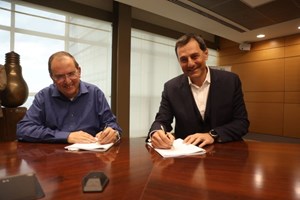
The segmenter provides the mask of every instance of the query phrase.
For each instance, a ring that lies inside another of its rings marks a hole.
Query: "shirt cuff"
[[[158,130],[154,130],[152,131],[148,134],[149,140],[148,138],[148,142],[151,142],[151,138],[153,134],[157,131],[160,131]]]

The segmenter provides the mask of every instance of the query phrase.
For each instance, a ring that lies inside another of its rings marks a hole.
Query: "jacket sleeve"
[[[225,106],[228,104],[223,104],[222,107],[218,107],[212,114],[218,116],[212,124],[212,128],[219,134],[218,142],[228,142],[237,140],[241,140],[244,135],[248,132],[249,124],[248,116],[245,103],[244,101],[241,82],[238,76],[234,74],[233,76],[233,81],[226,81],[232,83],[226,84],[229,89],[223,89],[229,91],[231,97],[227,99],[232,103]],[[227,94],[225,91],[223,95]]]
[[[164,90],[163,90],[160,104],[158,113],[156,114],[155,119],[151,126],[146,139],[147,142],[151,134],[156,130],[160,130],[161,129],[161,125],[165,127],[163,128],[168,132],[172,131],[172,127],[171,125],[173,121],[173,112],[171,108],[171,104],[169,101],[167,93],[168,93],[168,89],[167,84],[164,84]]]

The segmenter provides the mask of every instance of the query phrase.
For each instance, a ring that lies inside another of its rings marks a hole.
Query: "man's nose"
[[[64,79],[64,81],[68,83],[69,82],[71,82],[71,79],[69,75],[67,74],[65,74]]]
[[[188,60],[188,67],[193,67],[194,65],[194,60],[193,59],[189,57]]]

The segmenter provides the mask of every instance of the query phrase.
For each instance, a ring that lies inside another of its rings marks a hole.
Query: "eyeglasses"
[[[66,74],[58,75],[52,75],[53,80],[57,82],[64,82],[62,81],[66,80],[66,78],[73,79],[79,78],[78,77],[77,71],[78,72],[77,70]]]

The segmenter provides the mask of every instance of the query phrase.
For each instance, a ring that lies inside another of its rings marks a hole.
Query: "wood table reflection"
[[[152,149],[144,143],[144,138],[123,138],[121,142],[113,147],[107,152],[102,153],[85,151],[71,152],[64,150],[65,144],[46,144],[11,142],[0,142],[0,177],[35,172],[46,196],[42,199],[223,199],[300,199],[300,144],[271,143],[248,141],[234,142],[223,144],[216,144],[206,147],[207,154],[203,155],[174,158],[163,158]],[[83,193],[81,183],[83,177],[91,171],[102,171],[109,177],[109,183],[102,193]]]

